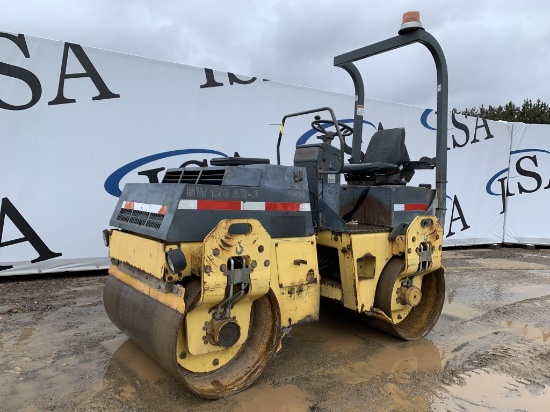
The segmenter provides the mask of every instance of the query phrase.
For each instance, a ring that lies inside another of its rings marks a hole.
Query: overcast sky
[[[314,0],[236,0],[228,1],[199,0],[79,0],[0,0],[0,30],[77,43],[89,46],[306,86],[346,93],[353,93],[352,82],[343,70],[332,66],[334,56],[396,35],[401,22],[402,12],[419,9],[424,27],[438,39],[445,53],[449,69],[449,107],[461,109],[482,105],[500,105],[511,101],[520,105],[525,98],[550,102],[550,1],[472,0],[450,1],[440,0],[422,1]],[[366,96],[425,107],[435,107],[435,69],[430,53],[422,46],[416,45],[367,60],[360,65],[365,80]]]

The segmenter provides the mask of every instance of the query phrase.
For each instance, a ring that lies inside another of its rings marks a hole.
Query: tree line
[[[500,120],[510,122],[521,122],[531,124],[550,124],[550,105],[538,99],[535,103],[530,99],[525,99],[521,106],[517,106],[511,101],[505,105],[495,106],[490,105],[486,108],[483,104],[480,108],[475,107],[468,109],[462,110],[452,109],[453,113],[482,118],[496,121]]]

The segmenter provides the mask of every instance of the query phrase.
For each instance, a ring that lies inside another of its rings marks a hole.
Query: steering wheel
[[[324,124],[335,126],[335,123],[331,120],[321,120],[319,116],[315,116],[315,120],[311,124],[312,129],[323,134],[337,136],[336,132],[327,131],[323,125]],[[343,123],[337,122],[337,124],[340,129],[341,133],[344,138],[349,136],[353,134],[353,128]]]

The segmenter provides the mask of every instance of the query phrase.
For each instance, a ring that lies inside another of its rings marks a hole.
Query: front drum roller
[[[373,327],[407,341],[418,339],[423,337],[432,330],[438,319],[443,307],[445,295],[445,283],[443,267],[424,275],[417,275],[416,284],[421,279],[421,288],[413,287],[403,288],[404,277],[400,276],[405,266],[405,260],[401,257],[395,257],[387,263],[381,274],[376,291],[374,306],[384,312],[386,320],[378,318],[371,318]]]
[[[230,360],[217,369],[207,372],[192,372],[180,366],[177,360],[177,352],[178,336],[185,337],[185,316],[200,296],[200,283],[197,278],[185,286],[185,313],[183,314],[130,287],[110,274],[106,279],[104,293],[104,306],[109,317],[116,326],[162,366],[181,381],[189,390],[204,398],[216,399],[231,395],[247,388],[260,376],[276,349],[281,337],[281,324],[279,308],[275,297],[272,291],[253,302],[247,339]]]

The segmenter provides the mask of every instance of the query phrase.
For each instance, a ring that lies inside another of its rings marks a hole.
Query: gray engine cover
[[[299,167],[267,165],[253,165],[249,166],[228,166],[224,168],[203,168],[220,174],[223,179],[205,184],[196,179],[197,183],[158,183],[126,184],[110,222],[111,226],[168,242],[201,241],[223,219],[253,218],[259,221],[273,238],[310,236],[314,233],[306,174],[304,169]],[[191,172],[201,171],[196,168],[190,168]]]

